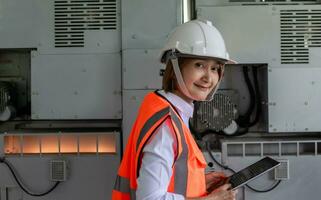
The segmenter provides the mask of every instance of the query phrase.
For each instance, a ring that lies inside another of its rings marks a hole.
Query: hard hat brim
[[[212,59],[217,60],[225,64],[237,64],[237,62],[233,60],[229,59],[228,60],[223,58],[215,57],[205,56],[195,55],[185,54],[178,52],[174,54],[178,57],[185,58],[203,59]]]

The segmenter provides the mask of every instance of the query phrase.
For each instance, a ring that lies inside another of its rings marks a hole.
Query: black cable
[[[276,188],[281,182],[281,180],[277,180],[279,181],[276,181],[274,185],[270,188],[265,190],[260,190],[256,189],[251,186],[247,184],[246,185],[249,189],[255,192],[260,193],[264,193],[269,192]]]
[[[253,74],[254,85],[255,89],[256,97],[256,112],[254,120],[251,122],[249,124],[250,127],[254,125],[259,121],[262,109],[261,100],[261,94],[259,88],[257,73],[257,69],[258,68],[254,67],[252,72]]]
[[[228,170],[233,173],[236,173],[236,171],[231,168],[228,168],[230,167],[224,165],[217,161],[215,157],[213,155],[210,148],[210,143],[208,142],[206,142],[206,149],[209,154],[211,158],[217,165],[226,170]],[[264,193],[269,192],[276,188],[281,182],[281,180],[278,180],[271,188],[264,190],[260,190],[256,189],[251,186],[247,184],[245,186],[249,188],[251,190],[258,193]]]
[[[247,66],[243,66],[243,73],[245,80],[247,86],[249,91],[250,97],[250,104],[248,109],[246,113],[245,112],[245,117],[249,119],[253,112],[255,108],[255,91],[252,84],[250,79],[249,76],[249,68]]]
[[[0,156],[0,163],[4,163],[9,169],[15,180],[21,189],[26,193],[31,196],[38,196],[36,197],[44,196],[50,193],[51,192],[58,186],[60,182],[58,181],[56,182],[54,186],[47,191],[43,193],[38,194],[30,192],[26,189],[17,177],[13,169],[13,168],[9,162],[3,157],[1,158]]]
[[[250,101],[249,106],[245,114],[244,115],[240,115],[236,120],[237,124],[241,127],[249,127],[250,119],[251,116],[255,108],[255,91],[252,85],[251,81],[249,77],[248,67],[247,66],[243,66],[243,73],[244,77],[249,93],[250,97]]]

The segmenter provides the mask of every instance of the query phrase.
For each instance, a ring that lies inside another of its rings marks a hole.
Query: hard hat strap
[[[193,99],[188,90],[186,87],[185,83],[182,76],[179,66],[177,57],[173,57],[169,60],[171,60],[173,68],[176,78],[178,85],[181,90],[181,92],[190,98]]]

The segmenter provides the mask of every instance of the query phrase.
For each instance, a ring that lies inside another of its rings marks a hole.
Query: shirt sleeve
[[[177,194],[166,192],[171,179],[172,173],[172,168],[177,149],[176,145],[176,141],[174,133],[167,124],[166,121],[157,129],[148,144],[147,143],[143,150],[143,154],[142,163],[139,172],[138,183],[138,187],[136,191],[136,200],[185,200],[184,196]]]

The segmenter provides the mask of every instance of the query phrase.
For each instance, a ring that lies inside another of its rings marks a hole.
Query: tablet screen
[[[228,179],[232,189],[235,189],[242,186],[250,181],[255,178],[275,168],[281,164],[277,161],[269,157],[266,157],[249,166],[230,176]]]

